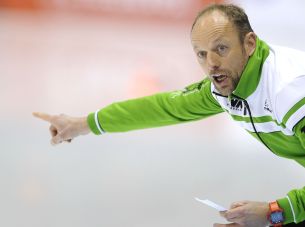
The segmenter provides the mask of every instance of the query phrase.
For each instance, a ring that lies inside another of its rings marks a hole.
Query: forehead
[[[198,19],[197,23],[195,24],[191,33],[191,37],[192,43],[195,46],[208,45],[218,40],[223,39],[231,40],[234,39],[234,40],[238,37],[236,29],[232,22],[221,12],[217,11],[211,11],[213,12],[209,12]]]

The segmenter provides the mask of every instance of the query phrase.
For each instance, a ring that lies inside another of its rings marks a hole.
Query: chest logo
[[[243,103],[242,100],[238,99],[232,98],[227,104],[231,110],[235,110],[242,111],[243,107]]]
[[[272,109],[271,109],[267,99],[266,99],[264,103],[264,110],[265,110],[271,113],[273,112]]]

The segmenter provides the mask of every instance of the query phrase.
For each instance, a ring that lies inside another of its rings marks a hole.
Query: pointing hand
[[[80,135],[85,135],[91,132],[87,123],[87,118],[85,117],[78,118],[76,117],[71,117],[64,114],[56,115],[51,115],[44,113],[38,112],[34,112],[33,114],[34,116],[50,123],[51,124],[49,129],[52,137],[51,142],[52,146],[63,142],[64,141],[70,142],[76,137]]]

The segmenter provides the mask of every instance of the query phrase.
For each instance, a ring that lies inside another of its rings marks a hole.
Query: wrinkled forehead
[[[237,35],[236,34],[236,29],[234,25],[227,17],[224,13],[217,11],[213,11],[207,13],[199,18],[194,26],[192,31],[191,34],[191,39],[193,46],[195,46],[209,44],[214,41],[217,40],[224,38],[225,39],[232,38],[231,36]]]

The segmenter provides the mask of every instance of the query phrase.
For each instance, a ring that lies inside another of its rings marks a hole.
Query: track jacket
[[[221,96],[208,78],[193,84],[180,91],[160,93],[150,96],[114,103],[94,113],[90,113],[87,118],[91,131],[97,135],[106,132],[123,132],[133,130],[163,126],[198,120],[226,111],[237,123],[266,146],[270,151],[279,156],[292,159],[305,167],[305,53],[300,51],[282,47],[268,45],[258,38],[255,52],[249,59],[236,88],[229,97]],[[285,197],[277,200],[285,215],[285,224],[293,222],[298,223],[305,220],[305,188],[292,190]]]

